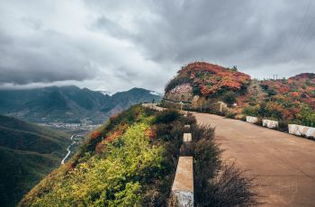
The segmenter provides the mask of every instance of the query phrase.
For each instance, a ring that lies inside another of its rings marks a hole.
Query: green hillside
[[[41,178],[49,173],[53,169],[59,165],[62,158],[66,152],[66,147],[70,142],[69,135],[49,129],[50,128],[41,127],[13,118],[0,115],[0,163],[1,167],[0,172],[0,205],[6,207],[15,206],[25,193],[31,189]]]
[[[176,163],[181,142],[182,131],[184,123],[174,121],[179,119],[179,115],[176,111],[169,120],[170,125],[164,128],[163,134],[155,128],[162,127],[161,120],[156,119],[153,111],[138,106],[136,106],[110,119],[107,123],[97,130],[91,133],[90,137],[82,147],[80,152],[73,158],[63,166],[53,172],[43,180],[25,196],[20,206],[153,206],[164,206],[167,200],[175,171]]]
[[[79,152],[68,162],[48,175],[24,197],[18,206],[25,207],[59,207],[88,206],[101,207],[108,206],[112,207],[165,206],[172,206],[173,200],[169,198],[179,156],[194,156],[195,190],[195,198],[196,206],[249,206],[254,204],[254,195],[249,188],[251,184],[249,180],[241,176],[241,172],[233,167],[225,168],[221,163],[219,155],[220,151],[214,141],[214,130],[210,127],[197,125],[195,119],[190,115],[185,117],[175,110],[169,110],[158,112],[138,105],[110,118],[108,122],[98,129],[91,133]],[[181,147],[185,124],[190,124],[193,136],[193,141],[189,147]]]

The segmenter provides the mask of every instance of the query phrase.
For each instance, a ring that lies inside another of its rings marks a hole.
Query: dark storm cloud
[[[233,64],[251,68],[248,72],[261,69],[257,66],[264,66],[284,63],[290,61],[302,62],[313,61],[314,57],[314,51],[315,19],[315,4],[311,1],[246,1],[242,0],[224,1],[190,1],[150,1],[147,5],[147,10],[158,18],[151,21],[140,18],[134,19],[136,34],[129,33],[119,25],[115,27],[113,21],[107,28],[109,33],[120,38],[126,38],[133,41],[144,48],[146,57],[150,58],[157,62],[172,61],[181,64],[196,60],[215,61],[226,65]],[[101,20],[107,17],[105,13],[99,18],[98,26],[103,29],[106,27]],[[305,65],[303,69],[315,71],[312,67]],[[100,2],[99,6],[109,6]],[[270,66],[270,72],[275,69]],[[117,31],[121,32],[118,36]]]
[[[241,0],[176,0],[172,1],[164,0],[134,0],[131,4],[129,0],[113,1],[106,0],[66,1],[31,0],[27,3],[21,1],[14,0],[0,3],[0,84],[11,83],[15,84],[48,83],[64,81],[76,81],[87,87],[96,88],[102,87],[108,90],[119,90],[137,85],[153,89],[162,89],[164,85],[175,73],[181,66],[195,60],[203,60],[227,66],[237,65],[239,69],[256,77],[269,77],[276,73],[280,76],[287,76],[302,72],[314,72],[315,58],[315,3],[311,0],[296,1],[292,0],[269,0],[263,1]]]
[[[94,74],[90,67],[89,63],[80,53],[72,43],[63,37],[51,31],[46,31],[35,35],[31,38],[23,39],[13,39],[10,44],[10,40],[0,41],[1,45],[0,83],[4,83],[25,84],[33,82],[49,82],[67,80],[80,80],[92,78]]]

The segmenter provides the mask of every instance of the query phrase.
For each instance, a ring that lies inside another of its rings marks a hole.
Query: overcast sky
[[[315,72],[315,2],[311,0],[210,0],[110,0],[2,0],[0,4],[0,87],[15,87],[19,88],[71,84],[97,90],[120,91],[135,87],[142,87],[153,90],[162,91],[168,80],[173,77],[181,66],[196,60],[206,61],[228,67],[237,66],[239,70],[247,73],[256,78],[272,77],[274,73],[281,77],[286,77],[303,72]]]

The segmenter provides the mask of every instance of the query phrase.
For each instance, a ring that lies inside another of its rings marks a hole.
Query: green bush
[[[231,91],[227,91],[222,97],[222,100],[229,105],[231,105],[235,103],[236,101],[236,96],[235,92]]]
[[[256,105],[257,106],[249,106],[243,109],[243,114],[250,116],[258,116],[259,114],[260,107]]]
[[[181,116],[179,112],[175,110],[164,110],[166,111],[159,112],[156,116],[154,121],[153,122],[154,124],[158,124],[162,123],[166,124],[172,122],[176,120]]]
[[[193,92],[192,90],[193,94],[193,95],[197,95],[200,96],[201,94],[200,87],[197,85],[193,85]]]
[[[229,111],[228,110],[225,114],[225,117],[228,118],[234,119],[236,115],[236,113]]]

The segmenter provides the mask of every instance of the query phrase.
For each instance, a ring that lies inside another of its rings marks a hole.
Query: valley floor
[[[298,137],[277,131],[261,127],[241,121],[229,119],[215,115],[200,113],[193,113],[196,117],[198,123],[210,125],[215,127],[216,139],[220,146],[220,148],[224,150],[223,155],[223,159],[228,162],[235,162],[237,166],[244,170],[248,170],[246,173],[256,178],[257,188],[260,197],[260,201],[264,202],[262,206],[291,206],[314,206],[315,200],[315,141],[310,140]]]

